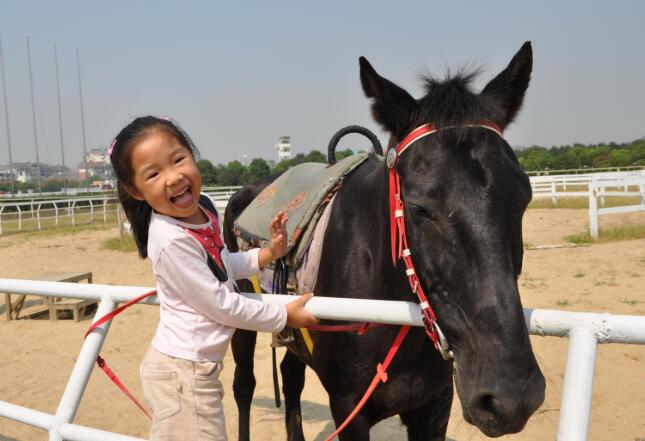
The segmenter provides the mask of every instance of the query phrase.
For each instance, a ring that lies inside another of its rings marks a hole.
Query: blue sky
[[[333,133],[342,126],[359,123],[373,129],[385,142],[385,135],[369,116],[369,104],[359,85],[358,56],[365,55],[378,72],[419,97],[421,90],[420,76],[428,72],[441,76],[449,67],[484,66],[475,87],[480,88],[503,68],[526,39],[533,41],[534,72],[521,114],[505,134],[511,145],[558,145],[572,143],[627,142],[645,135],[645,1],[601,1],[538,2],[496,1],[485,2],[379,1],[272,2],[156,1],[61,1],[0,1],[0,35],[4,52],[14,162],[35,159],[25,37],[31,36],[40,159],[59,164],[60,152],[53,45],[58,44],[66,158],[69,166],[80,161],[82,146],[75,48],[80,48],[88,148],[106,147],[118,131],[134,117],[145,114],[170,115],[191,135],[204,157],[216,163],[237,159],[243,155],[276,159],[274,145],[280,135],[291,135],[294,152],[324,149]],[[0,104],[0,163],[8,163],[4,110]],[[366,147],[366,143],[359,136],[346,138],[341,147]]]

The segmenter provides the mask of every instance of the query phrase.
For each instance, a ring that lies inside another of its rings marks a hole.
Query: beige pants
[[[219,378],[223,362],[197,362],[171,357],[161,353],[150,346],[140,367],[140,374],[144,398],[152,410],[153,416],[149,440],[154,441],[182,441],[186,440],[205,441],[227,441],[227,436],[222,401],[224,390]]]

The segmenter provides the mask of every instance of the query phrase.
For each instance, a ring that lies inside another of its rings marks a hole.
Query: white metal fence
[[[639,177],[627,178],[623,177],[615,180],[593,180],[589,182],[588,194],[589,200],[589,215],[590,235],[597,239],[599,236],[598,217],[602,215],[645,211],[645,174]],[[625,196],[640,197],[640,203],[631,205],[604,208],[605,202],[605,198],[610,197],[626,197]],[[635,191],[627,191],[628,187],[638,189]],[[598,199],[600,199],[602,208],[598,208]],[[623,187],[623,190],[618,190]]]
[[[58,226],[65,221],[72,226],[82,223],[92,222],[99,219],[106,223],[108,222],[108,217],[116,212],[117,200],[114,196],[100,196],[98,197],[54,199],[36,199],[24,202],[4,202],[0,204],[0,235],[13,231],[41,230],[45,227]]]
[[[569,344],[557,436],[557,441],[582,441],[587,439],[597,348],[597,343],[612,343],[645,344],[645,317],[637,316],[583,313],[538,309],[525,309],[524,313],[527,326],[532,335],[569,337]],[[97,357],[112,322],[108,321],[90,333],[84,343],[56,411],[54,415],[0,401],[0,416],[49,431],[49,441],[144,441],[140,439],[72,424]],[[417,304],[405,302],[314,297],[306,306],[318,318],[327,319],[419,326],[423,326],[420,310]],[[146,287],[48,282],[14,279],[0,279],[0,291],[41,296],[62,296],[83,299],[101,299],[96,317],[100,317],[116,309],[118,303],[125,302],[151,290]],[[289,296],[248,294],[242,294],[257,301],[285,304],[294,299]],[[155,295],[146,299],[142,303],[152,305],[159,305]]]
[[[529,177],[534,198],[551,198],[552,204],[557,205],[558,198],[567,197],[587,197],[589,190],[589,182],[597,182],[601,187],[622,187],[627,196],[639,196],[639,191],[635,188],[631,189],[629,182],[634,179],[645,178],[645,170],[636,170],[632,171],[585,174],[538,176],[533,176]],[[604,182],[608,184],[604,186],[600,185]],[[604,198],[601,202],[604,206]]]
[[[15,201],[4,199],[0,202],[0,235],[12,232],[19,232],[33,230],[39,230],[65,225],[73,226],[100,221],[104,223],[111,221],[117,222],[117,216],[118,200],[115,194],[92,197],[70,197],[57,199],[47,198],[34,198],[29,200]],[[241,187],[226,187],[204,188],[203,190],[213,198],[218,209],[223,212],[231,195]]]

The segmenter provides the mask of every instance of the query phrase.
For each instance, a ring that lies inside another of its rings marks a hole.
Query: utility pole
[[[40,195],[42,192],[41,179],[41,175],[38,144],[37,129],[36,115],[33,82],[32,67],[30,45],[30,39],[27,35],[27,48],[29,71],[31,97],[32,111],[34,134],[35,147],[36,159],[37,177],[38,183],[38,191]]]
[[[7,97],[7,93],[5,75],[5,63],[3,55],[1,40],[0,41],[0,64],[2,75],[2,82],[3,96],[6,130],[8,150],[9,168],[10,172],[11,192],[14,197],[15,195],[15,182],[13,171],[12,151],[11,146],[11,142],[9,121],[8,110]]]
[[[81,120],[82,133],[83,145],[83,152],[85,172],[86,184],[86,192],[90,193],[89,192],[89,172],[87,164],[87,158],[86,137],[84,117],[84,110],[82,92],[81,70],[80,63],[80,53],[79,48],[76,48],[77,62],[78,73],[79,91],[80,100]]]
[[[66,167],[65,158],[64,143],[63,130],[62,115],[61,98],[60,87],[59,68],[58,64],[57,47],[55,42],[54,44],[55,69],[56,73],[57,99],[58,103],[59,125],[60,140],[63,174],[64,194],[67,194],[67,184]]]

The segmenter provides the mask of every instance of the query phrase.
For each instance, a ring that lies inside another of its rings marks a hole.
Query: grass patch
[[[577,272],[574,276],[574,278],[581,278],[585,276],[585,273],[583,272]]]
[[[561,307],[563,307],[570,306],[571,304],[569,300],[567,299],[558,299],[557,301],[557,305]]]
[[[622,299],[619,299],[620,302],[631,306],[635,306],[641,303],[643,303],[639,301],[634,299],[620,298]]]
[[[124,236],[124,240],[122,241],[118,238],[112,238],[104,241],[102,245],[102,249],[125,252],[134,252],[138,251],[136,243],[131,235],[126,233]]]
[[[589,209],[588,197],[584,197],[561,197],[557,198],[557,205],[553,205],[550,197],[542,197],[533,199],[528,206],[529,209],[559,208],[582,209]],[[606,202],[605,207],[612,207],[632,205],[637,205],[641,203],[639,197],[606,197]],[[600,207],[600,199],[598,203]]]
[[[584,244],[601,243],[621,241],[630,240],[645,239],[645,224],[634,224],[632,225],[619,226],[606,229],[599,229],[599,239],[593,239],[588,232],[566,236],[565,241],[576,244]]]

